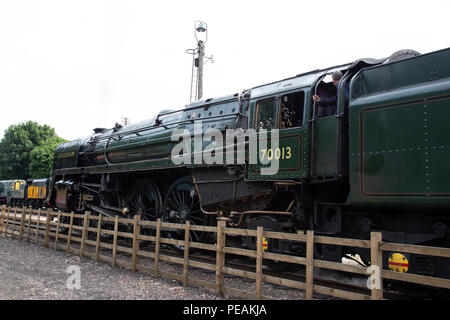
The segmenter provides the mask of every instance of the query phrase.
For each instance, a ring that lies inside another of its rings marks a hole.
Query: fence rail
[[[450,280],[408,273],[401,273],[382,269],[382,251],[390,251],[429,255],[450,258],[450,249],[382,242],[381,232],[372,232],[369,240],[363,240],[321,236],[315,236],[313,231],[308,231],[304,234],[298,234],[264,231],[263,226],[254,230],[227,228],[224,221],[219,221],[216,227],[191,225],[188,221],[184,224],[165,223],[160,220],[154,221],[141,221],[139,215],[132,219],[91,215],[89,211],[84,214],[69,213],[38,209],[1,206],[0,235],[8,236],[77,254],[90,257],[98,261],[102,261],[130,269],[134,272],[141,271],[157,276],[161,276],[181,281],[183,286],[196,285],[214,289],[218,297],[227,294],[243,298],[258,299],[271,299],[263,294],[263,282],[305,291],[305,299],[313,299],[315,293],[347,299],[383,299],[383,278],[450,289]],[[314,273],[315,268],[327,269],[369,276],[372,284],[370,294],[357,293],[315,284]],[[314,244],[323,244],[364,248],[370,249],[372,266],[369,270],[363,267],[322,260],[314,258]],[[263,273],[263,259],[306,266],[305,281],[292,280]],[[295,241],[306,244],[306,257],[301,257],[263,251],[263,242],[268,239],[277,239]],[[224,279],[226,274],[255,280],[255,292],[246,292],[225,286]],[[226,265],[225,254],[230,254],[255,258],[254,272],[237,269]],[[256,238],[256,249],[252,250],[227,246],[227,236],[243,235]],[[215,263],[202,262],[191,259],[190,247],[215,252]],[[212,232],[216,234],[216,244],[208,244],[190,241],[190,231]],[[189,267],[215,271],[215,282],[189,277]],[[176,257],[161,253],[161,244],[179,245],[185,248],[183,258]],[[182,274],[160,270],[161,261],[182,265]],[[164,230],[184,230],[184,239],[176,240],[165,237]],[[139,263],[141,256],[154,259],[152,268]],[[140,243],[143,239],[153,244],[153,250],[142,250]],[[120,246],[118,237],[128,238],[132,243],[131,247]],[[112,243],[102,242],[102,234],[112,235]],[[131,261],[117,258],[120,252],[131,255]],[[128,225],[130,232],[119,231],[119,225]],[[111,255],[102,254],[101,249],[111,249]],[[144,230],[153,230],[151,234],[142,234]],[[95,234],[95,241],[89,238],[89,233]],[[81,237],[76,235],[73,231],[81,232]],[[109,223],[109,227],[105,229],[104,223]],[[95,249],[90,252],[87,248]]]

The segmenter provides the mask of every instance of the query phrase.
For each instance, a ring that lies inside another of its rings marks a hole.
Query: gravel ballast
[[[45,247],[41,245],[4,237],[0,237],[0,299],[38,299],[91,300],[95,299],[132,300],[212,300],[219,299],[211,289],[189,286],[184,289],[179,281],[167,279],[161,277],[157,278],[151,275],[141,272],[134,273],[127,269],[119,267],[113,267],[109,264],[104,262],[96,262],[88,257],[81,258],[74,254],[68,254],[64,251]],[[297,290],[263,283],[263,294],[276,299],[304,299],[304,292]],[[230,276],[225,276],[225,284],[230,287],[251,292],[254,287],[254,281]],[[72,273],[67,272],[72,265],[80,268],[80,289],[68,289],[67,282]],[[195,278],[214,282],[216,273],[193,268],[189,271],[189,275]],[[182,274],[181,266],[169,263],[161,262],[160,270]],[[146,261],[143,259],[139,262],[145,265],[152,265],[153,260]],[[235,298],[226,296],[225,298]]]
[[[182,288],[178,282],[161,278],[157,279],[144,273],[134,273],[129,270],[118,267],[114,267],[102,262],[95,262],[89,258],[82,258],[73,254],[67,254],[63,251],[45,247],[17,240],[1,237],[0,242],[0,299],[128,299],[148,299],[152,300],[163,299],[178,299],[206,300],[216,299],[215,294],[199,288],[193,287]],[[81,277],[80,289],[68,289],[67,280],[74,273],[67,273],[68,268],[73,265],[79,267]]]

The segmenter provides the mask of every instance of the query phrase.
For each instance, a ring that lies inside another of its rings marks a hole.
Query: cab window
[[[299,127],[303,124],[304,104],[304,98],[305,96],[303,91],[298,92],[282,96],[281,98],[280,111],[280,118],[279,128],[282,129],[295,127]]]
[[[276,114],[276,99],[267,99],[269,100],[264,100],[257,102],[256,109],[256,120],[255,127],[257,130],[261,129],[265,129],[269,130],[275,128]]]

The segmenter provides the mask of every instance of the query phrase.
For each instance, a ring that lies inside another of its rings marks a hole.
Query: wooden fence
[[[383,299],[383,279],[390,279],[443,288],[450,289],[450,280],[408,273],[401,273],[382,269],[382,251],[390,251],[437,256],[450,258],[450,249],[383,242],[379,232],[372,232],[370,240],[364,240],[319,236],[315,236],[312,230],[302,234],[298,234],[264,231],[261,226],[255,230],[227,228],[224,221],[219,221],[217,227],[192,225],[188,222],[184,224],[163,223],[159,218],[156,222],[142,221],[136,215],[134,219],[114,218],[92,215],[88,212],[81,214],[58,212],[47,210],[1,206],[0,235],[9,236],[66,251],[109,263],[136,271],[142,271],[155,276],[160,276],[181,281],[183,286],[195,285],[214,289],[218,296],[227,295],[251,299],[271,299],[263,294],[263,282],[301,290],[305,292],[305,299],[312,299],[315,293],[347,299]],[[371,276],[373,286],[369,294],[357,293],[320,285],[314,283],[314,267]],[[314,244],[347,246],[371,249],[372,274],[368,274],[368,268],[317,259],[314,258]],[[306,281],[292,280],[263,273],[263,259],[306,266]],[[263,251],[263,238],[286,240],[306,243],[306,258]],[[226,254],[230,254],[255,258],[255,272],[245,271],[227,266],[225,259]],[[255,292],[246,292],[225,286],[224,278],[225,274],[255,280]],[[256,250],[243,249],[226,245],[227,236],[241,236],[256,237]],[[189,247],[216,252],[215,264],[192,259]],[[216,244],[208,244],[190,241],[190,231],[215,233],[217,237]],[[189,277],[189,267],[215,271],[215,282]],[[160,253],[161,244],[178,245],[185,247],[183,258]],[[161,260],[183,266],[181,275],[159,269]],[[184,240],[167,239],[163,230],[184,230]],[[139,263],[140,256],[154,259],[152,268]],[[140,239],[154,244],[153,250],[143,250],[140,246]],[[131,239],[132,244],[131,248],[118,244],[119,237]],[[113,236],[112,244],[101,241],[101,234],[108,234]],[[117,258],[118,251],[131,255],[131,261]],[[119,231],[119,224],[132,226],[132,232]],[[111,256],[101,254],[101,248],[112,250]],[[154,231],[152,236],[141,234],[145,229]],[[95,241],[88,237],[89,232],[96,234]],[[110,228],[101,227],[104,222],[109,222]],[[74,235],[75,229],[81,233],[81,238]],[[67,228],[63,235],[60,228]],[[88,247],[96,250],[89,252]],[[78,219],[78,224],[73,222]]]

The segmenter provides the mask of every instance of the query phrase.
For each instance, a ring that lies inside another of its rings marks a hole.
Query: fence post
[[[16,228],[16,224],[18,221],[19,220],[17,214],[17,209],[16,209],[14,217],[14,229],[14,230],[18,232],[17,233],[18,236],[20,233],[20,223],[19,225],[17,229],[17,230],[15,228]],[[24,208],[26,207],[22,206],[22,210],[24,210]]]
[[[89,223],[90,213],[91,212],[87,211],[85,213],[83,224],[82,236],[81,241],[80,253],[80,257],[83,257],[84,255],[86,244],[86,240],[88,232],[88,227]]]
[[[38,212],[38,216],[36,225],[35,242],[37,245],[38,241],[39,234],[40,220],[41,214],[41,210],[39,207]]]
[[[21,240],[23,239],[24,227],[25,221],[25,217],[26,211],[25,213],[25,209],[23,206],[22,210],[20,227],[19,238]]]
[[[225,225],[225,221],[218,221],[217,230],[217,236],[216,259],[216,295],[222,297],[224,293],[224,280],[223,269],[225,262],[225,255],[224,251],[226,236],[224,232]]]
[[[378,300],[383,299],[383,282],[381,274],[382,270],[382,251],[380,247],[382,240],[382,236],[381,232],[371,232],[371,267],[370,265],[371,274],[370,278],[371,282],[371,300]]]
[[[3,230],[4,236],[8,235],[7,234],[7,229],[9,221],[9,212],[10,210],[8,205],[5,215]]]
[[[14,206],[11,210],[9,217],[10,217],[8,227],[9,232],[8,234],[13,236],[14,234],[14,229],[15,213],[15,208]]]
[[[5,237],[7,234],[7,229],[9,225],[10,211],[10,207],[8,206],[7,214],[6,218],[6,222],[4,232]]]
[[[112,257],[112,266],[116,266],[116,262],[117,246],[118,232],[118,228],[119,216],[117,215],[115,216],[114,225],[114,232]]]
[[[7,222],[6,227],[10,227],[11,210],[9,206],[8,209],[7,216],[7,220],[6,220]],[[7,233],[7,231],[5,227],[5,236]]]
[[[139,223],[140,219],[140,215],[136,215],[134,216],[133,229],[133,239],[132,258],[132,272],[136,272],[136,266],[138,262],[138,257],[137,252],[139,249],[139,241],[138,237],[140,233],[140,227]]]
[[[7,230],[6,231],[9,221],[9,214],[10,210],[9,206],[8,206],[5,211],[4,216],[4,221],[3,228],[4,236],[6,236]]]
[[[156,230],[155,249],[154,271],[155,278],[156,277],[158,277],[159,258],[160,244],[161,224],[161,220],[159,217],[157,220]]]
[[[14,217],[12,227],[12,236],[14,239],[14,236],[16,229],[15,230],[16,224],[17,208],[17,206],[14,211]]]
[[[57,223],[56,230],[54,246],[55,250],[58,249],[58,245],[57,243],[59,239],[59,233],[61,217],[61,213],[62,212],[58,211],[57,219]]]
[[[96,244],[95,261],[97,262],[99,259],[100,247],[101,229],[102,216],[100,213],[98,216],[97,237],[96,238]]]
[[[32,218],[32,212],[30,212],[28,217],[27,230],[27,242],[30,242],[30,233]]]
[[[190,241],[189,243],[190,237],[190,222],[188,219],[185,224],[185,233],[184,256],[183,275],[183,287],[186,287],[188,283],[188,273],[189,257]]]
[[[262,297],[262,273],[263,251],[263,227],[258,225],[257,229],[256,250],[256,282],[255,286],[256,290],[256,299],[261,299]]]
[[[6,235],[5,232],[5,222],[7,222],[6,211],[6,207],[7,209],[6,205],[3,205],[2,210],[2,228],[4,228],[0,231],[2,231],[4,235]],[[9,206],[8,208],[8,213],[9,211]]]
[[[4,221],[5,207],[3,204],[1,208],[0,221],[0,232],[3,232],[4,230]]]
[[[46,221],[45,230],[44,243],[45,247],[47,247],[49,246],[48,241],[49,243],[49,237],[50,225],[50,221],[52,218],[52,216],[50,214],[50,210],[51,209],[47,208],[46,213]]]
[[[306,299],[309,300],[313,300],[314,286],[313,280],[314,262],[314,231],[310,230],[307,231],[306,254]]]
[[[72,211],[70,216],[70,220],[68,234],[66,250],[66,253],[69,253],[70,251],[70,246],[71,238],[73,223],[74,216],[74,212]]]
[[[5,206],[3,205],[1,206],[0,221],[0,232],[3,233],[4,229],[4,220]]]
[[[3,232],[4,236],[6,236],[8,223],[9,211],[9,207],[7,207],[7,210],[5,210],[3,218],[4,222],[3,223]]]

